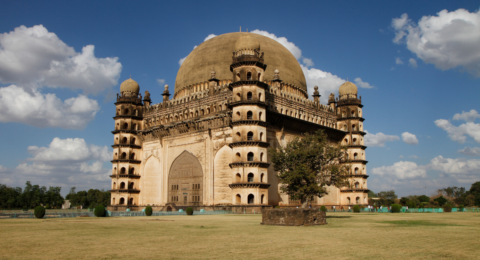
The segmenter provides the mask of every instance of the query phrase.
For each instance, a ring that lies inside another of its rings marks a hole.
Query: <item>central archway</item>
[[[203,204],[203,172],[202,167],[197,157],[186,151],[184,151],[174,160],[170,169],[168,181],[168,202],[181,206],[185,206],[189,205],[196,206]]]

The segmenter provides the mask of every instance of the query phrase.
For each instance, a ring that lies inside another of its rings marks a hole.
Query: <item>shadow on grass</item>
[[[326,216],[326,218],[351,218],[351,216]]]

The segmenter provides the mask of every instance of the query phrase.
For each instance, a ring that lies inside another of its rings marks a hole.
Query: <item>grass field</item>
[[[319,259],[323,258],[348,259],[440,259],[444,258],[459,259],[480,259],[480,213],[419,213],[415,214],[367,213],[328,213],[328,225],[307,227],[261,226],[261,215],[225,215],[95,218],[49,219],[12,219],[0,220],[0,259],[186,259]]]

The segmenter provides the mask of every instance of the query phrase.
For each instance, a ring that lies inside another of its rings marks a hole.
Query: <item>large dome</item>
[[[140,89],[139,86],[139,84],[134,80],[130,78],[121,83],[120,87],[120,91],[123,92],[127,92],[138,93]]]
[[[233,78],[230,68],[233,54],[237,40],[242,36],[248,35],[257,39],[260,45],[261,52],[264,52],[264,61],[267,67],[264,79],[268,81],[273,80],[275,68],[279,70],[280,79],[284,82],[292,84],[306,91],[307,91],[306,81],[300,65],[293,55],[286,48],[276,41],[267,37],[253,33],[241,32],[234,33],[229,33],[217,36],[204,42],[194,49],[187,57],[181,66],[177,74],[175,85],[175,93],[187,86],[207,81],[210,77],[212,69],[216,71],[216,78],[220,80],[228,80]]]

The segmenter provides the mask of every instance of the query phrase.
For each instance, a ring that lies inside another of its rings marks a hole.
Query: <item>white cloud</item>
[[[307,67],[311,67],[315,65],[314,64],[312,60],[308,58],[303,58],[303,60],[302,60],[304,65]]]
[[[410,58],[409,61],[410,66],[415,68],[418,67],[417,61],[413,58]]]
[[[54,94],[43,94],[33,88],[30,94],[22,88],[15,85],[11,85],[7,87],[0,88],[0,122],[17,122],[39,127],[57,127],[69,129],[81,129],[85,128],[89,121],[93,120],[100,108],[96,100],[90,99],[84,95],[80,95],[62,101]]]
[[[373,168],[371,172],[376,175],[378,175],[386,177],[390,177],[394,179],[398,179],[403,180],[403,179],[422,178],[426,178],[426,171],[423,166],[418,166],[415,162],[401,161],[395,163],[391,166],[385,166]]]
[[[461,183],[470,183],[479,179],[480,177],[480,159],[473,159],[467,160],[462,158],[454,159],[448,158],[444,158],[441,156],[437,156],[431,160],[429,167],[434,170],[437,170],[447,174],[454,178]]]
[[[480,77],[480,43],[480,9],[476,12],[472,13],[464,9],[460,9],[450,12],[446,10],[441,11],[435,16],[423,16],[417,24],[409,19],[407,14],[403,14],[400,18],[393,18],[392,25],[396,33],[393,42],[399,44],[405,41],[407,48],[420,59],[427,63],[434,64],[438,69],[445,70],[460,67],[466,70],[476,77]]]
[[[473,121],[477,118],[480,118],[480,116],[476,110],[473,109],[468,112],[462,111],[462,114],[458,113],[454,115],[453,120],[463,120],[468,122],[472,122]]]
[[[218,35],[213,34],[209,34],[204,40],[204,42],[217,36]],[[179,65],[181,66],[185,60],[188,56],[188,55],[185,57],[180,59],[179,61]],[[199,46],[196,45],[192,48],[194,49]]]
[[[165,83],[165,79],[157,79],[157,83],[161,86],[163,86]]]
[[[358,86],[362,88],[365,88],[370,89],[374,87],[372,86],[368,83],[367,82],[363,82],[361,78],[355,78],[354,81],[356,84]]]
[[[417,138],[415,134],[412,134],[408,132],[405,132],[401,134],[402,138],[402,139],[405,143],[413,145],[417,145],[419,143]]]
[[[58,38],[56,34],[51,32],[41,25],[37,25],[29,28],[22,26],[18,27],[12,32],[0,34],[0,82],[6,84],[11,83],[29,89],[33,89],[44,86],[58,88],[68,88],[74,90],[81,90],[86,94],[97,94],[116,85],[121,72],[122,66],[117,57],[109,58],[96,58],[94,54],[94,45],[83,46],[82,52],[77,52]]]
[[[480,143],[480,124],[476,124],[472,122],[468,122],[460,125],[458,127],[451,124],[448,120],[443,119],[439,119],[435,121],[436,126],[446,131],[448,134],[451,140],[456,141],[460,143],[464,143],[466,141],[467,135],[473,138],[475,141]]]
[[[0,183],[5,183],[14,186],[21,186],[27,181],[47,186],[61,186],[64,194],[71,186],[76,186],[78,190],[94,188],[109,188],[111,169],[103,168],[104,162],[111,160],[113,156],[111,150],[106,146],[102,147],[91,144],[87,144],[84,139],[76,138],[68,138],[66,139],[54,138],[48,147],[42,147],[32,146],[28,147],[28,151],[33,157],[27,158],[25,162],[20,163],[15,169],[2,171],[0,170]]]
[[[480,156],[480,147],[476,147],[472,148],[468,147],[466,147],[463,149],[458,150],[459,153],[470,156]]]
[[[384,147],[386,142],[391,141],[395,141],[400,140],[399,136],[393,135],[386,135],[381,132],[380,132],[376,134],[369,133],[368,131],[364,131],[368,134],[365,135],[365,142],[364,142],[366,146],[371,146]]]
[[[407,157],[414,159],[418,159],[419,157],[415,155],[412,155]]]
[[[52,140],[52,141],[48,147],[29,146],[27,151],[35,157],[28,159],[32,161],[55,163],[78,162],[83,162],[94,159],[103,161],[107,161],[111,159],[113,155],[111,151],[106,147],[101,147],[93,145],[87,145],[84,139],[77,138],[71,139],[73,138],[61,139],[57,137]]]
[[[402,62],[401,58],[397,57],[395,61],[396,64],[403,64],[403,60]]]
[[[278,37],[274,34],[270,33],[269,32],[256,29],[250,32],[265,36],[274,40],[280,43],[281,44],[291,52],[298,61],[302,57],[302,53],[299,47],[298,47],[293,43],[288,41],[287,38],[283,37]]]
[[[404,156],[402,155],[400,155],[399,158],[404,158]]]
[[[345,83],[345,80],[329,72],[327,72],[314,68],[308,68],[302,65],[301,66],[304,73],[307,84],[308,89],[308,93],[314,93],[314,86],[319,86],[319,91],[323,102],[326,102],[330,93],[338,93],[338,90],[341,84]]]

